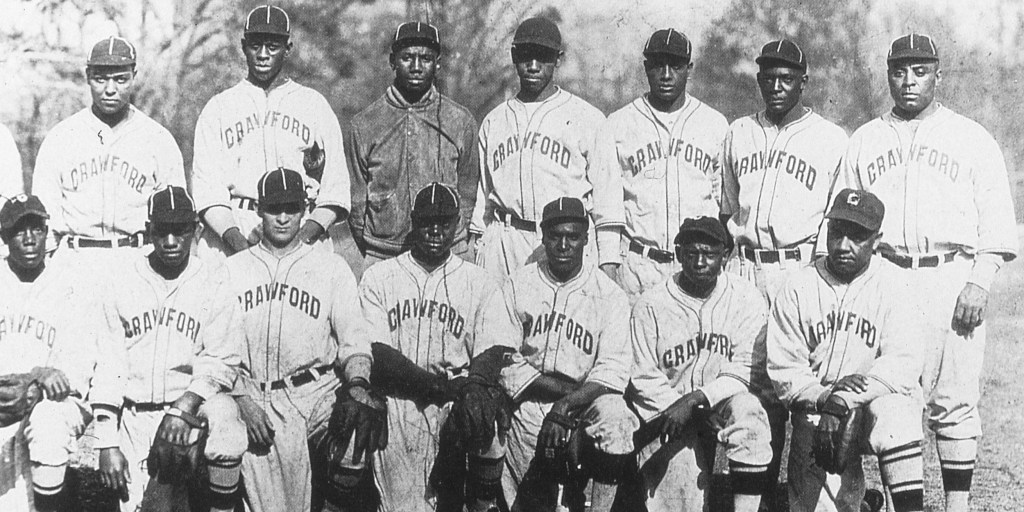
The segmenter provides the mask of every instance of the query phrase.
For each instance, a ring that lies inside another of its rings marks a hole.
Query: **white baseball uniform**
[[[724,444],[729,461],[737,467],[733,471],[764,472],[772,456],[768,417],[753,392],[761,392],[770,385],[764,372],[766,307],[764,299],[752,284],[728,273],[720,274],[715,288],[705,300],[687,294],[677,283],[677,273],[642,295],[634,307],[630,321],[634,363],[630,381],[637,392],[631,398],[642,419],[649,422],[686,394],[699,389],[705,394],[713,412],[725,419],[725,427],[717,433],[717,440]],[[710,472],[713,468],[700,466],[705,457],[695,439],[683,439],[662,446],[657,440],[641,450],[640,461],[648,509],[659,512],[678,509],[701,510],[705,502],[704,490],[696,485],[701,472]]]
[[[813,253],[813,246],[827,207],[829,190],[848,140],[844,130],[809,109],[803,116],[781,127],[774,124],[761,112],[733,121],[725,138],[723,153],[723,190],[722,213],[731,216],[727,227],[737,240],[736,256],[727,268],[754,281],[771,304],[776,290],[792,270],[809,264]]]
[[[428,273],[412,256],[409,251],[381,262],[367,269],[359,285],[363,313],[370,326],[371,339],[391,346],[423,368],[438,372],[455,372],[467,368],[474,351],[475,327],[483,303],[499,288],[495,278],[486,271],[453,255],[441,266]],[[389,444],[386,449],[376,454],[374,471],[384,511],[432,511],[434,490],[428,484],[429,473],[438,449],[438,435],[450,407],[418,403],[411,400],[388,397]]]
[[[794,273],[779,291],[768,325],[768,371],[781,400],[793,411],[788,480],[790,505],[793,511],[833,510],[859,512],[865,489],[863,470],[859,459],[852,462],[841,476],[830,475],[827,487],[835,492],[821,492],[827,481],[825,471],[812,463],[811,446],[819,416],[815,413],[819,399],[831,392],[842,377],[853,374],[865,375],[868,383],[866,393],[835,391],[851,408],[864,407],[866,415],[863,444],[865,452],[878,455],[883,480],[892,492],[921,487],[921,394],[919,382],[922,347],[918,334],[919,318],[908,298],[912,289],[898,268],[875,255],[865,271],[846,284],[838,280],[828,271],[825,257]],[[916,475],[906,467],[907,460],[916,457]]]
[[[261,223],[256,213],[257,183],[264,173],[283,167],[303,174],[309,196],[317,205],[310,218],[326,229],[338,219],[330,207],[342,208],[347,213],[350,208],[350,177],[345,157],[341,129],[337,118],[327,101],[319,92],[288,79],[267,91],[244,79],[237,84],[211,98],[198,118],[195,134],[192,186],[197,211],[218,207],[203,214],[209,228],[200,239],[200,256],[205,257],[223,253],[224,245],[219,235],[232,226],[238,226],[244,236]],[[303,164],[304,151],[315,144],[325,151],[325,165],[320,181],[305,175]]]
[[[226,392],[232,389],[240,366],[243,337],[240,308],[221,265],[193,258],[180,276],[171,280],[165,279],[152,268],[148,258],[140,254],[122,268],[118,278],[109,282],[102,302],[106,327],[90,402],[122,411],[118,439],[97,439],[96,448],[119,447],[130,465],[129,501],[120,505],[123,512],[142,510],[147,488],[164,485],[150,482],[145,462],[164,413],[161,404],[169,406],[188,390],[205,400],[197,413],[209,421],[209,436],[204,453],[209,468],[211,484],[237,489],[241,459],[248,445],[248,438],[234,401]]]
[[[705,216],[717,217],[720,209],[722,144],[728,125],[724,116],[696,98],[687,95],[681,108],[674,112],[662,112],[653,108],[644,95],[610,115],[598,132],[598,165],[612,167],[607,172],[621,177],[624,205],[624,234],[621,254],[625,261],[620,270],[620,281],[633,302],[646,290],[658,285],[676,270],[675,260],[667,257],[658,262],[648,255],[629,250],[631,241],[634,247],[667,252],[670,257],[674,252],[673,238],[685,218]]]
[[[8,199],[24,192],[22,161],[19,151],[12,134],[6,126],[0,124],[0,198]]]
[[[544,206],[555,199],[565,196],[582,199],[592,218],[592,239],[596,238],[600,262],[617,261],[619,238],[618,230],[622,223],[622,199],[617,172],[596,163],[596,130],[605,118],[599,110],[570,92],[557,88],[556,92],[544,101],[525,103],[513,97],[498,106],[485,117],[479,131],[480,183],[470,231],[482,235],[477,250],[477,264],[503,278],[525,265],[545,258],[540,243],[539,224]],[[536,224],[532,231],[517,228],[510,217]],[[588,261],[594,261],[592,249],[588,248]]]
[[[242,471],[247,493],[247,509],[257,511],[310,511],[311,473],[307,440],[324,435],[335,400],[334,391],[340,383],[330,365],[341,368],[354,357],[371,357],[366,323],[362,317],[354,275],[341,257],[303,244],[279,257],[260,244],[226,259],[226,266],[235,295],[241,307],[247,346],[242,355],[242,370],[234,394],[248,394],[268,415],[275,431],[274,442],[268,453],[258,454],[248,451],[243,458]],[[273,390],[269,384],[301,374],[313,375],[313,382]]]

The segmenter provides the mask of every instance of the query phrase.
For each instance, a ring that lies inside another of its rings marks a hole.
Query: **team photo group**
[[[2,162],[0,232],[7,255],[0,282],[0,511],[87,511],[77,470],[91,470],[93,497],[120,511],[566,512],[637,511],[923,512],[926,492],[948,512],[967,512],[982,425],[978,409],[989,291],[1000,267],[1017,256],[1017,231],[1006,165],[996,141],[982,126],[942,105],[942,41],[919,33],[891,34],[885,66],[892,107],[849,134],[804,104],[815,65],[786,33],[751,50],[764,109],[733,121],[685,91],[695,55],[690,40],[675,27],[654,31],[634,53],[650,90],[608,115],[556,83],[565,46],[557,23],[538,16],[517,24],[509,54],[493,56],[514,66],[519,88],[480,120],[434,85],[444,67],[443,34],[424,20],[395,26],[388,61],[395,80],[352,119],[339,119],[323,95],[288,78],[283,70],[296,42],[286,10],[266,4],[238,15],[236,30],[248,73],[235,85],[212,97],[197,118],[190,172],[171,133],[131,103],[140,58],[131,41],[112,35],[92,45],[84,70],[92,104],[52,127],[38,150],[29,191],[19,185],[20,160]],[[925,486],[925,452],[936,449],[942,487]],[[0,155],[18,152],[7,128],[0,129]]]

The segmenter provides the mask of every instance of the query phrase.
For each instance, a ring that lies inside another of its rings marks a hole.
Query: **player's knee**
[[[877,453],[913,442],[920,442],[923,438],[923,433],[919,416],[919,408],[914,400],[904,395],[896,394],[889,394],[876,398],[866,405],[871,427],[868,433],[868,441],[873,450]]]
[[[209,434],[204,455],[209,461],[227,461],[240,459],[248,447],[248,439],[245,425],[241,418],[235,401],[229,396],[222,394],[217,394],[208,399],[200,408],[199,415],[207,419],[209,426]]]
[[[67,464],[70,453],[73,448],[72,444],[84,424],[84,420],[78,406],[69,399],[59,402],[48,400],[43,400],[37,403],[30,414],[24,431],[29,450],[31,461],[38,463],[53,466]]]
[[[629,409],[622,395],[618,394],[606,394],[600,396],[593,401],[584,417],[588,418],[584,429],[586,434],[593,440],[597,448],[605,453],[616,455],[630,454],[634,451],[633,434],[640,427],[639,419],[634,412]]]

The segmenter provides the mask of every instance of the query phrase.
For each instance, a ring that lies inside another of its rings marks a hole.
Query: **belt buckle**
[[[140,231],[135,233],[131,238],[130,245],[132,247],[142,247],[144,244],[144,233]]]
[[[642,250],[641,248],[641,253],[642,257],[650,259],[652,259],[650,256],[650,250],[651,250],[650,246],[649,246],[645,244],[641,244]]]
[[[911,264],[910,267],[912,270],[916,270],[920,268],[920,256],[918,255],[908,255],[910,259]]]
[[[69,235],[68,237],[67,244],[69,248],[73,249],[77,249],[78,247],[78,237],[74,235]]]

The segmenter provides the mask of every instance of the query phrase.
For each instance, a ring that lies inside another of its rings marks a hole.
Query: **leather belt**
[[[104,239],[85,237],[74,235],[69,235],[65,237],[65,244],[71,248],[100,248],[141,247],[149,241],[145,233],[141,231],[129,236],[111,239]]]
[[[670,263],[676,260],[672,252],[658,249],[641,243],[635,240],[630,240],[628,250],[660,263]]]
[[[778,263],[784,260],[791,260],[800,261],[802,258],[799,248],[776,250],[766,250],[754,249],[745,246],[740,248],[741,255],[752,262],[769,264]]]
[[[263,382],[258,384],[261,391],[283,389],[287,387],[298,387],[316,380],[333,369],[333,364],[328,364],[302,371],[282,379],[269,382]]]
[[[906,269],[925,268],[937,267],[941,264],[952,262],[955,258],[957,251],[953,251],[942,254],[920,255],[903,254],[884,252],[880,255],[898,266]]]
[[[126,409],[130,409],[136,412],[152,412],[163,411],[173,406],[173,402],[162,402],[158,403],[148,402],[136,402],[129,399],[125,398],[123,402],[123,407]]]
[[[495,218],[500,222],[519,230],[525,231],[536,232],[536,223],[533,221],[524,220],[509,212],[501,210],[495,210],[494,213]]]

